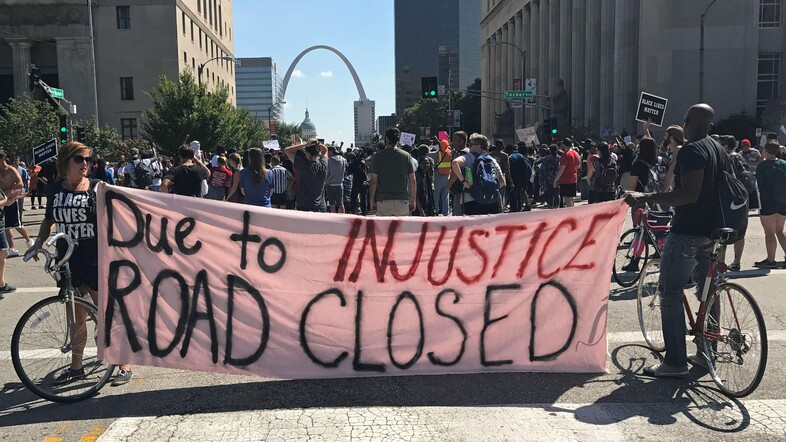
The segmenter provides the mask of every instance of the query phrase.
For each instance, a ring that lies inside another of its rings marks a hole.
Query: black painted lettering
[[[468,335],[467,332],[460,319],[444,312],[440,306],[440,301],[442,297],[451,293],[454,295],[453,304],[457,304],[460,299],[460,294],[452,289],[445,289],[436,297],[435,304],[435,308],[438,315],[451,319],[454,322],[461,332],[462,336],[463,336],[460,349],[457,356],[452,361],[446,362],[430,351],[427,355],[429,360],[433,365],[444,366],[452,366],[457,364],[463,356]]]
[[[311,350],[308,344],[306,333],[306,329],[308,316],[313,306],[323,298],[329,295],[334,295],[338,297],[342,307],[346,307],[346,300],[341,290],[337,289],[329,289],[319,294],[312,299],[305,308],[301,317],[300,325],[299,329],[300,333],[300,344],[307,356],[316,364],[326,368],[335,368],[348,356],[348,352],[344,351],[332,361],[328,362],[323,361],[316,356]]]
[[[173,250],[168,241],[167,231],[169,219],[166,217],[161,218],[160,230],[158,244],[154,245],[151,239],[151,230],[152,216],[148,213],[145,217],[145,238],[147,246],[151,251],[158,253],[163,251],[168,255],[173,255]]]
[[[412,293],[405,291],[399,295],[390,313],[387,334],[387,346],[390,359],[393,365],[402,370],[405,370],[413,366],[421,356],[423,351],[425,335],[423,318],[423,314],[418,301]],[[398,307],[406,299],[410,300],[415,307],[418,315],[419,329],[419,338],[415,353],[411,359],[403,364],[396,361],[393,352],[393,324]]]
[[[487,360],[485,345],[485,335],[491,325],[508,317],[507,315],[492,319],[490,318],[490,314],[492,303],[492,296],[495,291],[510,290],[517,290],[521,288],[520,284],[511,284],[507,285],[492,285],[487,287],[484,308],[484,323],[480,338],[480,352],[481,364],[485,367],[507,365],[512,364],[512,360]]]
[[[187,217],[180,220],[177,224],[175,230],[175,242],[180,252],[187,256],[196,254],[200,249],[202,245],[201,241],[197,240],[192,247],[185,246],[185,240],[195,228],[196,223],[195,218]]]
[[[245,280],[235,275],[227,275],[228,293],[227,319],[226,330],[226,345],[224,363],[235,366],[245,366],[250,365],[258,361],[264,352],[269,338],[270,328],[270,319],[268,310],[264,299],[260,293]],[[241,289],[246,291],[256,302],[262,317],[262,331],[259,344],[255,352],[246,357],[240,358],[236,358],[232,356],[233,342],[233,321],[235,290],[236,286]]]
[[[540,285],[536,292],[531,305],[531,330],[529,350],[529,357],[530,361],[553,361],[568,349],[574,338],[577,325],[577,307],[572,296],[566,287],[554,281],[549,281]],[[535,355],[535,349],[537,322],[536,311],[539,298],[542,290],[547,287],[555,287],[565,299],[571,309],[572,317],[572,325],[567,339],[563,347],[556,351],[545,355]]]
[[[286,261],[286,250],[282,242],[276,238],[269,238],[263,242],[258,253],[258,263],[261,269],[267,273],[273,274],[282,269]],[[280,254],[278,261],[273,264],[267,264],[265,260],[265,253],[267,248],[271,246],[277,248]]]
[[[158,357],[163,358],[169,355],[178,344],[185,330],[188,319],[188,305],[189,301],[188,294],[188,286],[185,280],[179,272],[169,269],[165,269],[158,274],[153,284],[153,293],[149,309],[148,322],[148,332],[149,350],[152,355]],[[161,349],[158,344],[157,339],[156,326],[157,310],[159,298],[160,286],[166,279],[172,279],[177,283],[180,300],[180,313],[172,340],[166,348]]]
[[[144,220],[141,212],[134,202],[127,197],[112,191],[108,190],[105,195],[107,220],[107,231],[108,245],[111,247],[120,247],[131,248],[141,243],[143,239]],[[122,202],[134,216],[136,225],[136,230],[134,234],[130,239],[126,240],[119,239],[114,237],[114,231],[115,201]]]
[[[207,274],[207,270],[201,270],[197,275],[195,280],[193,294],[188,317],[188,324],[186,329],[180,354],[184,358],[187,354],[193,331],[198,320],[206,320],[208,324],[210,337],[212,362],[215,364],[218,360],[218,342],[216,325],[213,313],[212,298],[210,293]],[[204,294],[205,304],[205,312],[198,311],[199,296],[201,292]]]
[[[233,234],[230,236],[230,240],[236,242],[241,242],[241,254],[240,265],[241,269],[246,269],[247,263],[247,246],[248,242],[260,243],[262,241],[260,236],[256,235],[249,235],[250,212],[245,210],[243,217],[243,230],[242,234]]]
[[[385,364],[379,364],[365,363],[361,362],[361,342],[362,338],[361,334],[362,312],[362,306],[363,292],[358,290],[357,298],[357,302],[355,320],[355,340],[353,364],[353,369],[356,371],[362,371],[385,372]]]
[[[110,261],[108,277],[108,296],[107,305],[105,313],[105,346],[110,348],[111,342],[111,330],[114,319],[115,303],[119,308],[121,316],[132,351],[136,353],[142,349],[142,347],[139,342],[123,298],[132,292],[141,285],[141,276],[139,268],[134,262],[128,260]],[[131,281],[127,286],[122,288],[118,287],[118,281],[121,269],[124,267],[130,269],[133,274]]]

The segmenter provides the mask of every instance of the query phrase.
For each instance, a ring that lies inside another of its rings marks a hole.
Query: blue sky
[[[395,111],[393,0],[236,0],[233,4],[235,57],[272,57],[278,65],[283,77],[292,62],[306,48],[316,45],[332,46],[344,54],[357,71],[368,98],[376,101],[376,115],[389,115]],[[341,59],[330,51],[318,50],[309,53],[298,63],[297,68],[301,75],[291,77],[285,99],[284,121],[301,123],[307,105],[320,137],[328,141],[345,142],[348,146],[354,139],[354,118],[353,103],[359,96],[349,71]]]

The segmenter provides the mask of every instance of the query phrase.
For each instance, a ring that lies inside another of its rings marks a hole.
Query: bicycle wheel
[[[622,287],[632,287],[637,281],[639,277],[639,269],[645,265],[649,257],[651,247],[646,240],[640,228],[633,228],[625,232],[621,237],[617,247],[613,269],[613,276],[615,281]]]
[[[98,333],[97,309],[93,304],[76,297],[74,309],[78,312],[82,310],[87,312],[87,320],[78,330],[75,325],[69,325],[67,310],[72,307],[60,295],[45,299],[35,304],[23,314],[16,326],[12,337],[11,352],[14,369],[22,382],[34,393],[40,397],[55,402],[70,403],[85,399],[95,395],[111,377],[114,367],[97,358],[96,344]],[[71,336],[86,336],[83,353],[84,376],[69,383],[57,385],[54,379],[71,364],[74,345]]]
[[[702,340],[709,363],[710,375],[723,393],[733,397],[743,397],[752,393],[762,380],[766,366],[768,350],[766,330],[762,314],[752,295],[745,288],[733,283],[724,283],[719,286],[716,296],[712,297],[707,306],[707,313],[703,320],[705,333],[719,335],[718,339],[704,336]]]
[[[663,336],[660,303],[661,303],[659,286],[660,264],[660,259],[652,259],[647,262],[641,272],[641,276],[638,283],[637,296],[637,306],[639,323],[645,340],[650,348],[654,351],[661,352],[665,350],[665,344]]]

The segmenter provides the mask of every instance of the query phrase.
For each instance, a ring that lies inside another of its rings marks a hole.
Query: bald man
[[[706,257],[697,256],[702,247],[710,243],[709,235],[718,225],[708,214],[713,213],[713,204],[718,198],[717,189],[723,172],[732,170],[731,159],[718,142],[708,136],[714,117],[714,111],[708,104],[698,104],[691,107],[685,116],[684,131],[687,142],[679,151],[674,171],[675,185],[673,190],[666,193],[652,194],[632,193],[626,196],[626,202],[633,206],[644,203],[662,204],[676,207],[670,234],[667,238],[660,263],[661,311],[666,354],[662,363],[645,368],[643,372],[656,377],[680,377],[688,374],[688,362],[706,369],[707,365],[699,347],[696,354],[686,356],[686,326],[682,301],[683,290],[690,284],[692,274],[701,291],[709,262]]]

